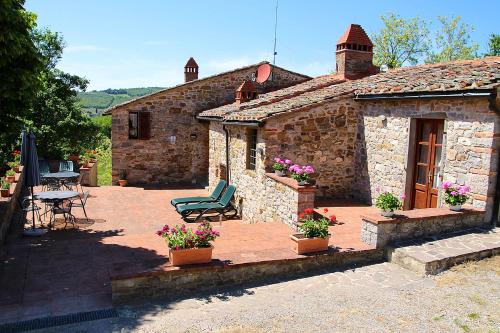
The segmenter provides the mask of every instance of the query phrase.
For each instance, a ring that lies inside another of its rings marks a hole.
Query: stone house
[[[191,57],[185,65],[185,83],[117,105],[107,110],[105,114],[112,115],[112,174],[113,184],[117,184],[120,169],[125,170],[130,184],[153,183],[179,183],[183,182],[206,183],[208,176],[208,123],[199,122],[195,117],[201,111],[234,102],[236,89],[244,82],[254,79],[257,71],[262,65],[272,71],[272,78],[260,84],[255,84],[256,93],[263,93],[286,87],[309,80],[311,78],[276,66],[272,67],[264,62],[199,79],[199,66]]]
[[[377,188],[405,195],[404,209],[429,208],[443,205],[443,194],[440,185],[443,181],[470,185],[472,194],[470,202],[473,206],[486,209],[486,219],[497,218],[500,195],[498,182],[500,127],[500,57],[406,67],[379,73],[372,63],[372,43],[359,25],[351,25],[339,41],[336,50],[337,72],[332,75],[322,76],[287,88],[261,95],[250,101],[231,104],[202,112],[197,119],[209,122],[209,187],[213,189],[219,178],[224,177],[237,186],[235,203],[246,221],[263,221],[280,220],[289,224],[296,222],[298,213],[307,207],[313,207],[315,197],[345,198],[372,204],[377,196]],[[315,186],[299,186],[292,178],[278,177],[270,172],[274,157],[286,157],[299,164],[311,164],[315,169]]]

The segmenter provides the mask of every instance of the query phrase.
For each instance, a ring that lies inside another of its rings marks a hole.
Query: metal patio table
[[[36,194],[35,193],[35,197],[43,202],[49,202],[53,204],[53,208],[52,209],[56,208],[60,208],[60,204],[66,200],[74,198],[80,197],[79,192],[77,191],[43,191],[45,192],[40,192]],[[70,212],[69,214],[73,219],[74,217]],[[51,223],[49,223],[50,227]],[[46,214],[47,212],[43,213]]]
[[[54,180],[58,182],[60,186],[64,186],[68,188],[65,184],[68,180],[73,179],[79,177],[80,174],[75,172],[69,171],[63,171],[59,172],[42,174],[41,178],[46,179],[50,179]]]

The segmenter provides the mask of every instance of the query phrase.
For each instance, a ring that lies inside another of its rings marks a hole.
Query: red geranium
[[[336,215],[332,214],[330,217],[330,220],[331,224],[337,223],[336,222],[337,220]]]
[[[304,219],[305,218],[305,214],[304,213],[300,213],[299,215],[299,219]]]
[[[311,208],[306,208],[305,210],[304,208],[304,213],[309,215],[314,213],[314,210]]]

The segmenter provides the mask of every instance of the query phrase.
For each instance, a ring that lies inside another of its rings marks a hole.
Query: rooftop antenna
[[[276,57],[277,53],[276,51],[277,35],[277,28],[278,10],[278,1],[280,0],[276,0],[275,14],[275,18],[274,35],[274,41],[273,58],[273,67],[275,64]]]

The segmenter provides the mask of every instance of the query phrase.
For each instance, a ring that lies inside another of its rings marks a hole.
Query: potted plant
[[[445,191],[445,201],[449,206],[451,211],[459,211],[462,209],[462,205],[467,201],[469,197],[466,193],[470,192],[470,187],[465,185],[453,186],[451,182],[447,181],[442,184],[442,187]]]
[[[14,150],[11,154],[13,158],[13,161],[7,163],[11,169],[12,168],[17,174],[19,171],[19,169],[21,157],[21,151],[19,150]]]
[[[328,229],[330,222],[327,218],[323,217],[317,220],[312,217],[306,217],[305,214],[301,214],[299,221],[302,224],[298,227],[301,233],[292,234],[291,237],[293,250],[298,254],[324,251],[328,249],[328,244],[330,236]]]
[[[381,215],[385,217],[392,217],[394,214],[394,210],[403,208],[402,207],[402,202],[398,197],[393,194],[389,192],[383,192],[377,197],[376,202],[376,207],[381,209]],[[404,194],[403,196],[402,194],[401,199],[405,199]]]
[[[118,181],[120,186],[123,187],[127,186],[128,183],[127,178],[126,170],[122,169],[120,170],[119,171],[119,179]]]
[[[97,160],[97,154],[96,150],[87,150],[86,155],[88,157],[88,161],[91,163],[95,163]]]
[[[307,185],[310,178],[310,174],[314,173],[314,171],[313,167],[309,165],[301,166],[297,164],[293,164],[295,165],[290,166],[289,171],[291,172],[292,178],[293,178],[299,183],[297,184],[303,186]]]
[[[0,181],[0,196],[3,197],[9,197],[10,195],[10,183],[2,179]]]
[[[272,167],[276,175],[281,177],[285,176],[286,172],[292,163],[291,160],[287,159],[282,159],[278,157],[274,158],[274,160],[275,162]]]
[[[210,243],[220,236],[219,232],[212,230],[210,223],[205,222],[198,225],[196,231],[189,229],[184,225],[171,228],[166,224],[157,234],[165,239],[169,248],[169,261],[174,266],[178,266],[190,264],[208,263],[211,262],[213,246]]]
[[[81,154],[79,158],[81,162],[81,166],[84,168],[87,168],[90,161],[90,158],[85,154]]]
[[[12,169],[11,169],[7,171],[5,175],[5,180],[9,183],[14,183],[15,181],[15,176],[16,172]]]

